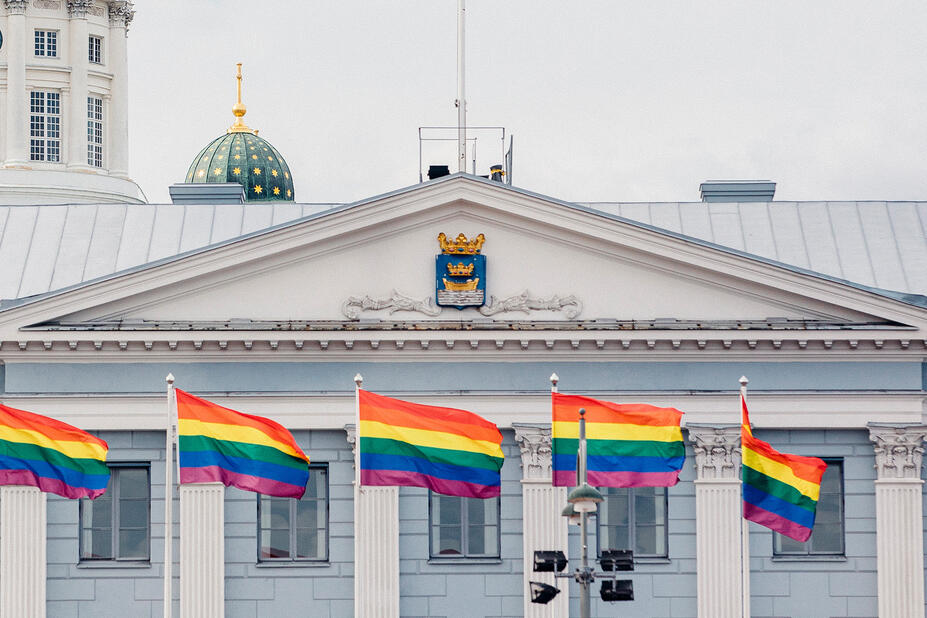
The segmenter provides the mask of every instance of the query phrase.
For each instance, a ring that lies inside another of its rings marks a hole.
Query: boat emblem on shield
[[[443,232],[437,236],[442,253],[436,255],[436,291],[437,305],[463,309],[467,307],[485,305],[485,256],[480,253],[485,238],[482,233],[470,240],[462,233],[453,240],[449,240]]]

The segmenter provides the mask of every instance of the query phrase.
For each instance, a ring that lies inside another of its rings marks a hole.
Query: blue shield
[[[436,305],[463,309],[467,307],[477,307],[485,304],[486,266],[485,256],[478,254],[442,254],[436,255]]]

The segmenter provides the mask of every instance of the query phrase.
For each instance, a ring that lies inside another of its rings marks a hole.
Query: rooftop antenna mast
[[[467,160],[466,115],[465,81],[465,0],[458,0],[458,96],[456,102],[458,110],[458,171],[462,173],[466,171]]]

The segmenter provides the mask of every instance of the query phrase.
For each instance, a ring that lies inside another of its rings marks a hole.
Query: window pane
[[[319,558],[319,539],[318,530],[314,529],[299,529],[297,535],[297,557],[306,559]]]
[[[141,498],[148,499],[148,473],[147,469],[135,468],[123,468],[118,471],[120,487],[120,498],[125,499]]]
[[[266,530],[261,532],[261,558],[289,558],[289,530]]]
[[[434,545],[437,555],[462,555],[462,529],[458,527],[436,527],[435,532]]]
[[[807,542],[801,543],[777,533],[774,534],[774,553],[786,555],[842,555],[844,551],[843,491],[842,460],[827,460],[828,466],[822,478],[821,491],[816,509],[815,523],[811,537]]]
[[[147,501],[137,500],[127,500],[121,499],[119,508],[120,516],[119,523],[121,529],[130,528],[146,528],[148,524],[148,505]]]
[[[437,524],[444,525],[459,525],[462,523],[461,516],[461,498],[452,496],[436,495],[436,507],[435,518]]]
[[[149,554],[148,549],[148,537],[147,528],[139,529],[121,530],[119,534],[119,558],[128,559],[147,559]]]
[[[112,541],[112,533],[111,529],[97,529],[90,532],[91,539],[89,544],[91,551],[90,558],[99,559],[106,559],[113,558]]]

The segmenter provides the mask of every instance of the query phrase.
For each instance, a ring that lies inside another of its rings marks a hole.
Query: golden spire
[[[245,125],[242,118],[246,113],[246,108],[241,99],[241,84],[242,80],[241,63],[237,63],[237,103],[233,106],[232,110],[236,120],[227,131],[229,133],[258,133]]]

